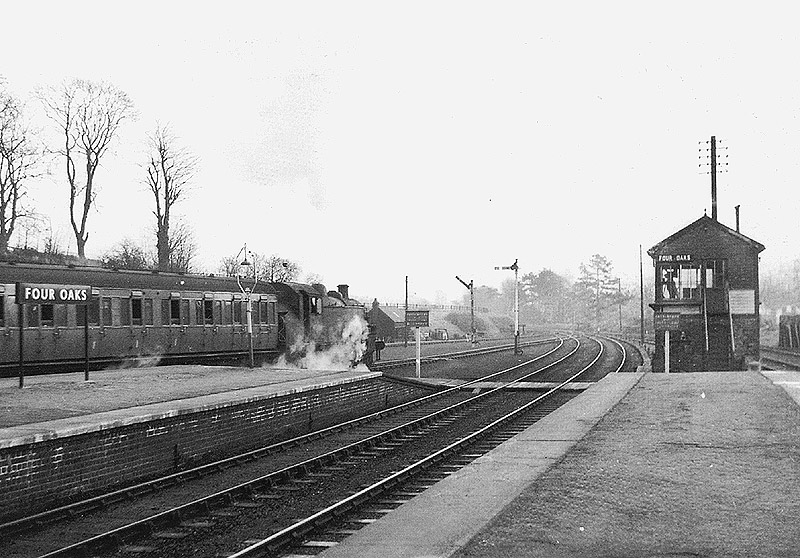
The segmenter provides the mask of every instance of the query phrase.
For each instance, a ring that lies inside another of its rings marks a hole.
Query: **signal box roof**
[[[658,243],[646,252],[653,258],[661,254],[674,252],[676,249],[697,251],[702,252],[709,249],[715,249],[710,244],[717,245],[723,243],[740,243],[746,245],[758,254],[765,249],[764,245],[728,227],[716,220],[705,215],[697,220]],[[709,253],[708,257],[713,257],[718,254]]]

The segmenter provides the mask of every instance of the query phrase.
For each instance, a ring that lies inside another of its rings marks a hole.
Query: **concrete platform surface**
[[[800,557],[800,550],[800,436],[800,372],[748,372],[612,375],[523,433],[322,554],[322,558],[369,557],[462,558],[493,557],[624,557],[677,556],[730,557]]]
[[[443,557],[451,555],[515,498],[527,486],[562,457],[576,443],[633,387],[643,374],[611,374],[525,431],[446,478],[376,522],[363,528],[336,546],[318,555],[327,558],[362,557],[380,556],[384,558]]]
[[[90,380],[85,382],[83,373],[76,373],[25,377],[25,388],[20,389],[17,378],[0,378],[0,447],[35,442],[59,436],[69,435],[154,419],[225,404],[302,391],[382,375],[361,366],[353,370],[318,370],[275,368],[246,368],[215,366],[177,365],[90,372]]]

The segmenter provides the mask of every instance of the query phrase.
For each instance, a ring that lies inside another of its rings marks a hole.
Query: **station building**
[[[652,364],[654,372],[664,372],[667,354],[670,373],[712,370],[743,370],[750,360],[758,360],[760,343],[759,316],[759,255],[766,247],[739,232],[732,229],[705,215],[649,249],[655,271],[655,299],[653,303],[656,347]]]

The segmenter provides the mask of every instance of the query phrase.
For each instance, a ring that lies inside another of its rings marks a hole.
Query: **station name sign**
[[[16,304],[59,304],[86,305],[91,301],[91,286],[62,285],[54,284],[36,284],[16,283]]]
[[[689,254],[670,254],[668,255],[658,255],[658,262],[689,262],[694,258]]]

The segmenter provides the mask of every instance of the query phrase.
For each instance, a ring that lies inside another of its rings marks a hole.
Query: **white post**
[[[670,331],[665,329],[664,353],[664,367],[665,373],[670,373]]]
[[[519,353],[519,301],[518,290],[519,292],[518,283],[518,267],[515,259],[514,269],[515,273],[515,303],[514,307],[515,323],[515,328],[514,326],[515,334],[515,355]]]
[[[249,340],[249,360],[250,368],[254,367],[253,339],[252,316],[252,306],[251,293],[248,291],[246,292],[247,302],[246,314],[247,318],[247,329]]]
[[[421,339],[420,328],[416,326],[415,330],[416,342],[416,377],[419,378],[421,377]]]

